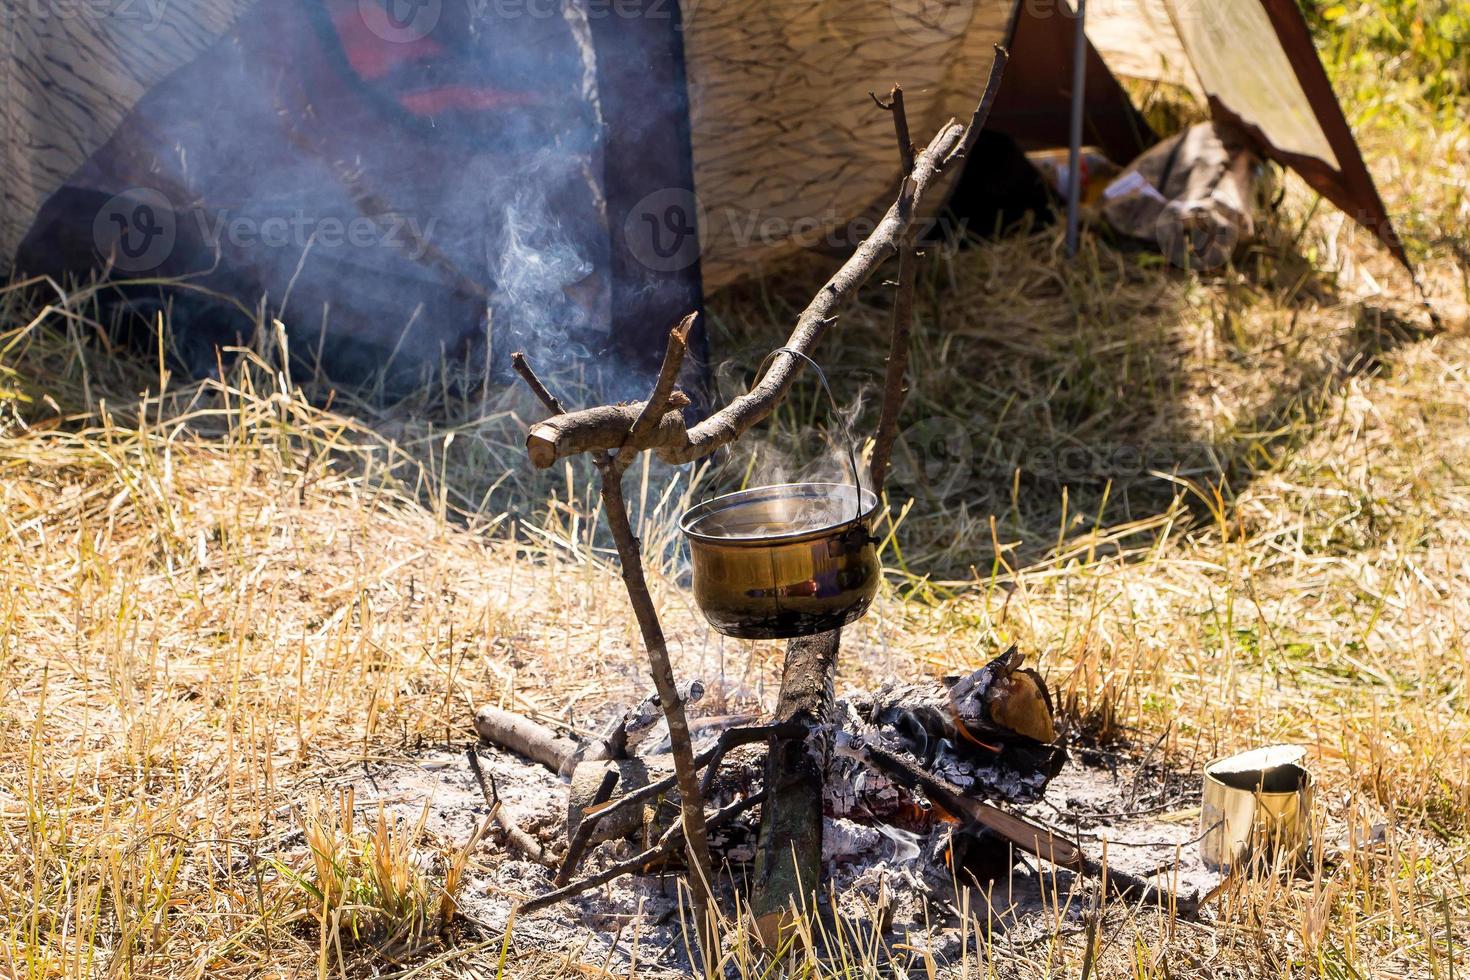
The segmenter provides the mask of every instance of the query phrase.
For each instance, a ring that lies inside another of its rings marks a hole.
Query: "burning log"
[[[878,773],[862,773],[853,761],[828,755],[816,737],[834,729],[865,739],[932,772],[939,773],[967,794],[995,800],[1027,803],[1039,798],[1066,758],[1065,751],[989,721],[982,730],[986,740],[958,737],[953,705],[984,704],[997,717],[1017,714],[1013,700],[1047,705],[1044,686],[1033,692],[1035,672],[1021,668],[1021,656],[1013,649],[969,675],[945,685],[889,682],[873,692],[835,700],[824,686],[791,684],[783,693],[775,725],[752,728],[726,727],[746,717],[690,719],[691,731],[721,728],[718,745],[695,756],[695,767],[705,771],[702,790],[708,801],[726,801],[764,786],[777,791],[768,809],[780,812],[774,800],[800,784],[812,790],[798,794],[807,834],[822,816],[882,822],[910,830],[928,830],[934,819],[906,788]],[[595,813],[599,825],[591,840],[632,839],[660,831],[678,797],[668,755],[655,753],[620,759],[598,759],[588,752],[572,771],[567,824],[569,838],[579,836],[585,813]],[[827,666],[821,660],[836,654],[831,633],[795,643],[804,656],[787,660],[792,677],[820,681]],[[728,750],[770,738],[773,746],[761,773],[743,761],[738,768],[720,768]],[[606,804],[596,796],[608,776],[615,774],[623,796]],[[639,714],[637,709],[619,715],[619,724]],[[767,866],[758,862],[757,881]],[[982,731],[979,721],[971,721],[972,730]]]
[[[1066,760],[1065,750],[1050,743],[1056,738],[1050,699],[1039,673],[1021,666],[1023,657],[1014,647],[972,673],[943,685],[891,682],[870,695],[851,698],[845,704],[850,714],[841,727],[909,758],[928,771],[939,774],[971,795],[1020,803],[1038,800]],[[837,808],[878,805],[877,799],[852,799]],[[850,773],[837,781],[838,788],[855,783]]]
[[[1023,850],[1048,862],[1099,880],[1120,899],[1173,909],[1186,918],[1196,915],[1200,906],[1197,899],[1174,896],[1135,876],[1110,868],[1086,855],[1082,849],[1053,830],[966,795],[956,787],[884,750],[839,731],[834,739],[833,754],[884,773],[904,785],[921,790],[953,817],[972,827],[984,827]]]
[[[616,718],[597,743],[590,747],[575,760],[624,759],[635,753],[640,743],[651,736],[664,718],[660,696],[654,692]],[[705,693],[702,681],[694,679],[676,685],[679,697],[687,707],[700,701]]]
[[[869,698],[852,699],[853,705],[863,720],[873,725],[906,728],[937,738],[968,742],[996,752],[996,742],[1023,740],[1048,744],[1056,738],[1052,704],[1043,679],[1034,669],[1021,667],[1024,657],[1014,645],[983,667],[963,677],[946,678],[943,688],[931,684],[887,683]]]

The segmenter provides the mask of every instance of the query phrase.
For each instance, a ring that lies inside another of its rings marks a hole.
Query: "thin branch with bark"
[[[1010,57],[1008,49],[1001,45],[995,43],[993,60],[981,98],[968,125],[963,142],[943,160],[942,166],[947,167],[957,160],[969,155],[985,126],[999,93],[1004,71]]]
[[[998,46],[984,93],[968,128],[950,119],[916,157],[904,190],[868,237],[828,281],[800,316],[785,346],[809,356],[835,320],[836,310],[872,276],[879,266],[899,249],[900,241],[921,209],[922,201],[948,165],[962,158],[972,148],[995,100],[1008,54]],[[681,413],[664,412],[638,449],[653,449],[663,461],[675,464],[698,460],[731,442],[765,419],[785,397],[805,363],[799,355],[779,352],[756,386],[695,426],[685,431]],[[646,411],[647,405],[605,407],[569,413],[531,428],[526,441],[534,465],[543,469],[568,456],[595,449],[615,450],[626,446],[632,426]]]
[[[546,387],[535,373],[523,352],[514,352],[511,357],[513,367],[516,372],[526,383],[536,397],[555,415],[565,414],[565,409],[560,402]]]
[[[906,380],[913,320],[914,294],[919,256],[914,244],[914,229],[911,223],[900,240],[898,274],[893,308],[890,347],[887,360],[883,401],[870,466],[870,488],[881,497],[898,427],[899,414],[908,392]],[[901,85],[894,84],[886,108],[892,112],[902,171],[899,208],[912,208],[912,171],[914,160]]]
[[[909,206],[901,211],[898,202],[892,206],[873,232],[822,288],[801,315],[785,346],[809,355],[835,320],[836,310],[861,287],[895,250],[922,197],[940,175],[939,161],[960,146],[964,128],[953,122],[946,125],[917,157],[913,176],[914,192]],[[786,396],[805,363],[799,355],[783,352],[775,355],[766,373],[752,389],[692,428],[683,429],[682,416],[664,416],[641,448],[653,449],[663,461],[674,464],[695,461],[732,442],[767,417]],[[617,406],[616,410],[594,409],[569,413],[555,420],[555,425],[542,423],[532,427],[526,440],[534,465],[544,468],[567,456],[592,449],[616,449],[623,446],[632,423],[645,412]]]
[[[667,723],[680,800],[684,837],[690,872],[690,889],[702,952],[709,963],[717,950],[711,886],[712,872],[703,806],[684,704],[675,682],[666,641],[643,571],[640,545],[631,526],[622,487],[623,474],[651,430],[668,411],[674,395],[674,386],[687,349],[687,339],[696,316],[692,313],[670,331],[664,360],[653,390],[614,456],[595,456],[601,475],[601,500],[619,557],[623,581],[649,657],[651,674]]]

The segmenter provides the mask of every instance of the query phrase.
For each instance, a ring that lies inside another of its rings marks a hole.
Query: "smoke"
[[[78,72],[82,97],[110,106],[125,96],[109,87],[157,62],[170,68],[147,79],[146,90],[121,120],[83,111],[58,113],[32,144],[80,148],[81,159],[56,158],[56,191],[41,207],[17,253],[19,270],[66,277],[110,264],[120,277],[155,282],[188,278],[191,288],[280,313],[304,353],[338,381],[370,380],[393,371],[415,379],[446,361],[509,378],[508,354],[521,347],[550,375],[605,347],[611,317],[609,235],[602,181],[604,134],[585,7],[576,1],[506,6],[474,0],[261,0],[241,7],[229,26],[197,23],[189,5],[163,8],[164,23],[141,44],[120,45],[112,21],[77,23],[78,37],[33,23],[43,55]],[[201,331],[227,315],[225,304],[175,321],[175,331]],[[85,40],[121,64],[94,67]],[[486,310],[495,337],[486,352]]]
[[[870,434],[861,423],[865,409],[876,403],[877,383],[861,372],[833,371],[826,377],[833,397],[829,398],[815,369],[803,362],[803,369],[784,404],[764,423],[771,437],[746,440],[726,464],[724,472],[738,474],[746,486],[798,483],[833,483],[872,489],[863,454]],[[733,360],[725,360],[715,370],[716,387],[724,402],[743,394],[756,379]]]
[[[534,155],[515,179],[501,182],[504,198],[492,223],[497,232],[486,241],[488,266],[494,270],[491,310],[498,343],[527,352],[534,363],[553,371],[592,357],[588,344],[603,340],[610,326],[610,291],[608,278],[599,271],[607,268],[605,239],[579,237],[568,230],[559,211],[549,203],[553,190],[573,184],[584,175],[576,161],[550,150]]]

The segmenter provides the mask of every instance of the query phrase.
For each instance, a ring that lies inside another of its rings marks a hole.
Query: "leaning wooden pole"
[[[772,948],[779,948],[792,917],[811,907],[820,891],[824,791],[823,778],[830,749],[824,732],[830,728],[840,642],[840,630],[788,641],[776,718],[780,722],[802,722],[809,730],[805,737],[772,740],[766,767],[767,802],[763,807],[751,905],[761,937]],[[870,93],[878,106],[892,114],[900,164],[900,190],[893,210],[902,228],[893,245],[899,260],[883,399],[870,468],[869,488],[881,497],[899,417],[908,390],[906,381],[918,260],[915,238],[916,199],[921,189],[915,176],[918,162],[910,137],[902,87],[893,85],[886,103]],[[999,48],[983,98],[964,140],[947,162],[973,144],[995,98],[1006,59],[1005,50]]]

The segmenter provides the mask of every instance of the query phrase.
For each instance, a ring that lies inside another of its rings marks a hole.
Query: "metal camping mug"
[[[720,633],[741,639],[783,639],[812,635],[845,626],[864,615],[876,594],[882,573],[871,528],[879,505],[877,495],[861,486],[854,452],[848,448],[854,484],[804,483],[756,487],[717,497],[693,506],[681,516],[680,527],[690,543],[695,601],[712,627]],[[833,395],[819,366],[799,352],[782,347],[767,357],[785,351],[804,358],[814,367],[830,401]]]
[[[1304,853],[1308,841],[1313,790],[1312,774],[1304,767],[1306,752],[1301,746],[1277,745],[1252,750],[1212,762],[1205,766],[1201,818],[1201,855],[1207,866],[1224,871],[1257,857],[1272,853],[1294,859]]]

